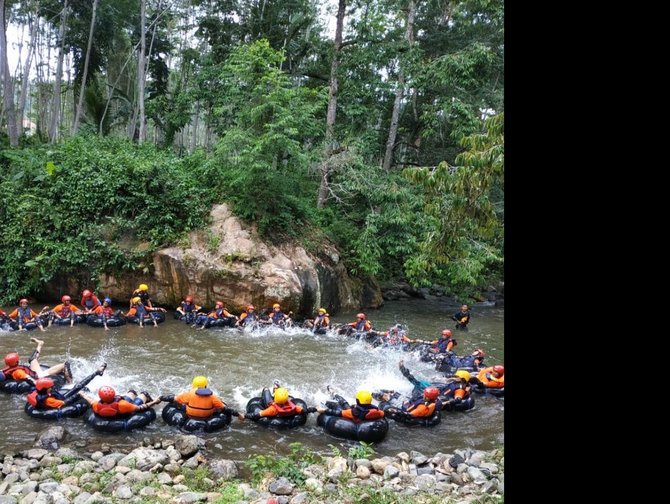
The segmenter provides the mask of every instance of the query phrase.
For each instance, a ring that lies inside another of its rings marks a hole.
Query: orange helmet
[[[217,300],[216,302],[216,306],[218,307],[222,307],[224,306],[224,302],[220,300]]]
[[[500,365],[497,365],[493,366],[493,372],[497,373],[501,375],[504,375],[504,366]]]
[[[192,303],[193,301],[193,297],[189,295],[190,296],[186,296],[185,301],[188,303]]]
[[[472,356],[479,357],[484,357],[485,355],[485,353],[480,349],[476,349],[472,354]]]
[[[254,306],[250,304],[250,305],[247,306],[247,310],[254,310],[255,308]]]
[[[423,395],[424,399],[433,401],[437,400],[439,394],[439,390],[435,387],[428,387],[424,390]]]
[[[366,315],[363,313],[358,313],[356,317],[364,320],[366,319]]]
[[[45,390],[54,386],[54,381],[50,378],[47,377],[43,378],[39,378],[36,382],[35,386],[38,391],[40,391]]]
[[[24,298],[22,298],[21,300],[20,298],[19,304],[26,303],[26,304],[28,303],[28,299]]]
[[[5,362],[7,366],[12,367],[18,365],[19,361],[20,358],[18,353],[17,352],[13,352],[8,354],[7,354],[4,359]]]
[[[111,403],[116,396],[116,392],[112,387],[108,386],[103,386],[98,390],[98,394],[103,403]]]
[[[63,297],[62,295],[61,301],[62,303],[69,302],[71,301],[71,297],[68,295],[64,295]]]
[[[452,331],[448,329],[444,329],[441,334],[446,337],[451,337],[452,335]]]
[[[83,291],[82,296],[85,298],[91,297],[92,296],[92,292],[89,290],[87,289]]]

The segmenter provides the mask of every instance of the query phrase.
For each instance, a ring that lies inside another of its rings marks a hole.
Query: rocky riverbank
[[[13,454],[3,454],[0,478],[0,504],[17,503],[21,504],[164,503],[192,503],[197,502],[266,504],[343,503],[413,503],[474,502],[491,503],[504,501],[504,455],[501,450],[483,451],[469,449],[457,450],[452,454],[439,453],[429,456],[415,451],[377,458],[371,448],[361,445],[352,447],[346,455],[334,448],[330,457],[309,452],[296,443],[288,456],[257,456],[243,462],[208,457],[207,445],[216,440],[205,441],[193,435],[178,435],[170,439],[144,439],[139,446],[128,453],[116,452],[111,445],[104,445],[95,451],[87,451],[82,442],[75,442],[76,448],[58,446],[65,433],[63,427],[55,426],[44,431],[33,447]]]

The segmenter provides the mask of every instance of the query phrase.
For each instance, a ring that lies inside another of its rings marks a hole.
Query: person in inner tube
[[[98,391],[99,400],[87,394],[83,390],[78,394],[90,404],[93,411],[98,415],[105,418],[113,418],[139,412],[145,411],[155,405],[161,403],[160,399],[153,400],[148,392],[142,391],[139,395],[133,390],[129,390],[125,396],[121,396],[117,395],[115,389],[110,386],[103,386]]]
[[[46,369],[42,369],[38,359],[45,341],[34,338],[30,340],[35,343],[36,347],[29,360],[28,366],[20,364],[20,355],[16,352],[12,352],[6,355],[4,359],[6,367],[0,372],[0,381],[8,380],[27,381],[34,385],[37,379],[40,378],[54,375],[63,374],[66,383],[72,383],[72,376],[69,362],[58,364]]]
[[[183,392],[177,395],[161,395],[159,399],[165,402],[175,402],[184,406],[186,415],[190,418],[198,420],[207,420],[213,417],[215,413],[224,412],[228,412],[232,415],[237,416],[240,420],[244,420],[244,414],[226,406],[220,397],[214,394],[208,387],[208,381],[206,377],[202,376],[198,376],[193,379],[192,384],[193,388],[189,391]]]
[[[364,390],[359,390],[356,395],[356,405],[352,407],[345,400],[338,396],[334,396],[339,404],[338,408],[333,409],[322,407],[317,407],[317,412],[335,416],[340,416],[356,423],[360,423],[364,421],[376,420],[384,417],[384,412],[376,406],[372,405],[372,395],[370,391]]]

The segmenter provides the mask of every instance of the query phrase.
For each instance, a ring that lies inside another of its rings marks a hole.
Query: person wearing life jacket
[[[226,318],[238,320],[238,318],[227,310],[223,301],[217,300],[215,304],[215,308],[207,314],[199,313],[194,323],[191,327],[200,326],[198,329],[204,329],[210,326],[214,321]]]
[[[247,324],[251,325],[259,321],[259,317],[255,310],[254,305],[250,304],[246,307],[246,311],[241,312],[239,319],[236,324],[236,326],[246,326]]]
[[[276,387],[273,392],[273,401],[264,409],[257,413],[247,413],[243,416],[248,419],[257,420],[263,417],[284,417],[293,416],[297,414],[302,414],[303,412],[312,413],[318,410],[314,407],[310,407],[305,410],[302,406],[294,404],[290,399],[288,390],[283,387]],[[264,396],[267,389],[264,389],[261,395]]]
[[[398,366],[404,377],[412,383],[414,387],[409,395],[409,401],[412,402],[420,401],[426,388],[431,387],[437,388],[440,391],[447,386],[447,382],[444,378],[440,381],[434,380],[432,381],[417,379],[404,364],[404,360],[400,360]],[[394,403],[401,398],[402,394],[393,390],[383,389],[381,391],[373,393],[373,396],[376,400],[388,402],[394,400]]]
[[[459,343],[455,340],[452,335],[452,331],[448,329],[444,329],[441,333],[440,338],[432,341],[420,340],[415,340],[415,342],[425,344],[434,345],[427,351],[434,354],[439,353],[443,354],[452,351],[453,347]]]
[[[25,325],[32,322],[36,323],[40,331],[45,331],[40,315],[28,307],[28,301],[25,297],[19,300],[19,306],[8,315],[9,318],[16,321],[19,331],[24,330]]]
[[[82,296],[80,304],[83,311],[86,315],[93,313],[96,308],[102,305],[100,301],[94,293],[87,289],[82,292]]]
[[[8,321],[8,316],[6,312],[0,308],[0,320],[6,321],[7,319]]]
[[[269,313],[269,317],[268,321],[262,321],[260,322],[279,326],[284,327],[286,323],[290,320],[290,315],[285,314],[281,311],[281,307],[278,303],[274,303],[272,309]]]
[[[208,381],[206,377],[202,376],[198,376],[193,379],[192,383],[193,389],[176,395],[161,395],[159,399],[165,402],[175,402],[181,404],[185,407],[185,413],[190,418],[198,420],[209,420],[215,413],[224,412],[228,412],[232,415],[237,416],[240,420],[244,420],[244,414],[226,406],[222,399],[214,393],[208,387]]]
[[[159,325],[158,324],[155,317],[154,312],[159,311],[165,312],[165,308],[155,308],[145,305],[139,296],[137,296],[131,299],[131,306],[130,310],[126,313],[126,317],[137,317],[140,327],[144,327],[144,319],[147,314],[149,315],[155,327]]]
[[[125,396],[121,396],[117,395],[115,389],[110,386],[103,386],[98,391],[99,400],[89,395],[82,391],[78,394],[90,404],[93,411],[98,415],[105,418],[111,419],[135,413],[144,411],[159,403],[160,399],[152,400],[148,392],[143,391],[138,395],[134,390],[130,390]]]
[[[12,352],[6,355],[4,359],[6,367],[1,370],[4,377],[3,379],[21,381],[27,381],[34,384],[38,378],[56,375],[63,374],[66,383],[72,383],[72,376],[69,362],[66,362],[52,366],[46,370],[42,369],[38,359],[45,341],[34,338],[30,340],[35,343],[36,347],[31,356],[27,366],[20,363],[20,355],[16,352]]]
[[[459,403],[471,396],[471,387],[469,383],[471,376],[469,372],[464,370],[457,370],[454,376],[455,377],[448,380],[447,385],[441,392],[445,399],[445,403],[451,403],[449,404]]]
[[[463,330],[467,330],[467,326],[469,322],[471,317],[469,308],[467,304],[462,304],[460,311],[456,312],[451,318],[452,320],[456,321],[456,329]]]
[[[366,332],[372,330],[372,325],[370,321],[366,320],[366,315],[362,312],[357,314],[357,321],[347,324],[352,327],[353,327],[356,332]]]
[[[147,284],[140,284],[138,288],[134,290],[130,298],[130,303],[129,308],[132,308],[133,304],[133,300],[135,297],[139,297],[145,307],[152,308],[152,303],[148,289],[149,289]]]
[[[184,320],[188,324],[194,323],[197,317],[198,313],[202,308],[201,306],[194,303],[193,296],[187,295],[184,299],[176,309],[177,312],[180,313],[180,320]]]
[[[97,306],[93,309],[92,314],[97,316],[102,319],[105,330],[109,330],[109,327],[107,325],[107,320],[112,317],[122,317],[123,313],[119,310],[114,311],[112,307],[112,302],[111,298],[104,298],[103,305]]]
[[[312,332],[316,334],[325,334],[330,327],[330,317],[326,309],[322,307],[323,308],[319,308],[318,312],[312,323]]]
[[[431,417],[435,412],[442,410],[442,404],[439,398],[440,392],[436,387],[431,386],[424,389],[421,398],[403,403],[401,408],[391,407],[385,408],[384,412],[390,418],[399,421],[405,421],[410,419],[425,418]]]
[[[436,363],[436,369],[442,372],[450,374],[459,369],[473,370],[477,371],[484,366],[484,360],[485,354],[482,349],[477,349],[469,356],[464,356],[460,357],[455,355],[451,352],[444,354],[444,358]]]
[[[399,346],[407,343],[411,343],[413,341],[407,337],[407,330],[399,323],[388,329],[389,330],[382,333],[381,343],[387,346]]]
[[[482,369],[478,372],[477,377],[472,379],[479,381],[484,387],[491,388],[504,388],[504,366],[500,365],[493,366]]]
[[[50,409],[58,409],[68,405],[76,401],[79,397],[78,393],[97,376],[102,376],[108,364],[103,363],[96,371],[80,381],[69,390],[64,393],[53,389],[54,385],[53,379],[49,377],[38,378],[35,384],[35,390],[28,394],[26,398],[27,402],[32,405],[35,409],[43,410]]]
[[[49,325],[50,327],[54,319],[70,321],[71,328],[74,324],[76,316],[76,312],[78,312],[81,310],[76,306],[71,303],[71,297],[68,295],[63,295],[61,299],[61,303],[53,308],[52,312],[52,316],[49,321]]]
[[[317,407],[316,411],[320,413],[325,413],[334,416],[340,416],[349,420],[355,423],[380,419],[384,417],[384,412],[372,404],[372,395],[370,391],[364,390],[359,390],[356,394],[356,405],[352,407],[348,402],[338,395],[333,395],[333,399],[335,399],[340,406],[335,409],[331,409],[323,407]]]

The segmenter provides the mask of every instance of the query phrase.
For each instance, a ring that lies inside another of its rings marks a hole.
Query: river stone
[[[73,503],[76,504],[85,504],[91,496],[92,495],[88,492],[84,491],[75,497]]]
[[[170,460],[170,461],[174,462],[180,460],[182,457],[181,453],[173,446],[168,446],[165,450]]]
[[[286,477],[281,477],[270,482],[268,489],[270,492],[276,495],[289,495],[292,493],[294,486]]]
[[[133,467],[140,470],[147,470],[158,463],[167,464],[169,460],[168,456],[164,450],[157,450],[141,447],[133,450],[132,452],[122,459],[117,462],[118,466]]]
[[[62,447],[57,450],[54,455],[63,459],[65,458],[76,459],[78,460],[84,458],[80,454],[71,448],[67,447]]]
[[[126,485],[121,485],[123,486],[119,486],[113,493],[113,497],[114,496],[120,499],[130,499],[133,495],[132,489],[130,487]]]
[[[164,472],[160,473],[159,473],[157,477],[157,481],[161,484],[172,484],[172,477],[168,474]]]
[[[20,499],[19,504],[32,504],[35,500],[37,498],[38,494],[37,492],[32,491]]]
[[[385,480],[389,480],[397,477],[400,473],[399,469],[392,465],[390,464],[385,467],[383,476]]]
[[[117,465],[117,467],[115,467],[114,472],[118,474],[124,475],[128,473],[133,470],[130,467],[122,465]]]
[[[58,442],[62,440],[65,434],[65,429],[61,426],[52,426],[47,429],[40,434],[35,444],[35,446],[48,449],[57,450],[59,447]]]
[[[84,460],[77,463],[74,467],[73,471],[84,473],[93,472],[98,465],[96,462],[90,461],[88,460]]]
[[[234,462],[235,461],[223,459],[221,460],[214,460],[209,462],[208,466],[214,476],[225,481],[227,481],[236,478],[238,475],[238,470]]]
[[[418,466],[425,464],[428,460],[428,457],[417,451],[411,451],[410,454],[411,460]]]
[[[328,458],[327,465],[328,471],[335,469],[339,469],[343,471],[347,468],[347,460],[342,457],[334,457]]]
[[[307,478],[304,484],[306,489],[318,495],[320,495],[323,491],[323,485],[318,479],[314,478]]]
[[[58,482],[54,481],[46,481],[44,482],[39,484],[39,491],[42,492],[49,494],[53,492],[58,488],[59,484]]]
[[[430,465],[426,466],[417,468],[417,475],[433,475],[435,472],[434,468]]]
[[[207,501],[207,495],[203,493],[195,492],[186,492],[179,495],[174,499],[174,503],[184,504]]]
[[[163,468],[163,470],[169,474],[174,475],[172,476],[179,474],[181,471],[181,467],[177,464],[166,464]]]
[[[46,449],[38,448],[34,448],[32,449],[26,450],[22,452],[21,453],[22,456],[26,458],[39,460],[49,453]]]
[[[90,459],[96,462],[100,460],[104,455],[101,451],[96,451],[91,454]]]
[[[18,473],[11,473],[4,478],[4,482],[8,485],[16,482],[19,481],[19,477]]]
[[[24,484],[21,493],[25,495],[26,495],[31,492],[36,492],[38,487],[38,483],[34,481],[29,481]]]
[[[463,485],[464,483],[462,478],[460,474],[456,472],[450,474],[450,478],[452,482],[458,485]]]
[[[356,459],[355,462],[357,467],[365,467],[369,469],[372,467],[372,466],[371,462],[367,459],[363,459],[365,458],[361,459]]]
[[[448,463],[452,468],[457,469],[459,465],[463,464],[465,462],[465,458],[463,457],[459,454],[455,454],[450,458]]]
[[[467,464],[463,463],[460,463],[456,469],[456,470],[458,474],[462,474],[466,472],[467,471],[469,467]]]
[[[410,457],[407,453],[403,451],[404,452],[399,452],[396,456],[400,461],[408,463],[410,462]]]
[[[489,475],[498,473],[498,466],[494,463],[484,462],[480,464],[479,468],[486,474],[487,470],[489,474]]]
[[[306,492],[300,492],[290,499],[289,503],[292,504],[305,504],[308,502],[308,498],[309,494]]]
[[[337,485],[336,485],[332,483],[326,483],[323,488],[323,492],[326,494],[336,494],[337,492]]]
[[[435,479],[432,475],[424,474],[416,477],[415,481],[415,485],[421,490],[428,490],[434,487],[436,483]]]
[[[200,446],[201,442],[197,436],[193,435],[177,435],[175,439],[175,449],[180,453],[182,457],[187,458],[196,453]],[[204,442],[201,443],[204,445]]]
[[[341,468],[337,467],[335,467],[328,472],[327,476],[330,481],[334,483],[337,483],[342,475],[346,471]]]
[[[179,484],[184,482],[186,478],[185,475],[182,474],[182,475],[175,476],[172,482],[174,483],[172,484]]]
[[[390,464],[394,462],[394,458],[387,456],[372,460],[371,463],[374,472],[378,474],[383,475],[386,467]]]
[[[498,482],[496,480],[492,480],[484,483],[481,488],[481,492],[484,493],[493,493],[496,491],[497,485]]]
[[[370,474],[371,474],[369,468],[365,466],[358,466],[356,470],[356,476],[361,479],[365,479],[369,478]]]
[[[185,485],[181,484],[177,484],[172,487],[175,493],[183,493],[188,492],[191,490]]]
[[[467,471],[468,475],[472,481],[477,484],[482,484],[488,480],[485,475],[479,468],[470,466]]]
[[[98,464],[104,471],[109,471],[115,467],[117,463],[117,461],[122,459],[124,455],[118,454],[110,454],[102,457],[97,460]],[[116,455],[121,455],[120,457]]]
[[[448,457],[448,456],[440,452],[437,452],[429,461],[430,463],[436,466],[441,466]]]
[[[126,476],[128,483],[144,482],[149,480],[154,476],[150,473],[141,471],[134,469],[129,472]]]
[[[152,497],[156,495],[156,491],[153,487],[149,487],[147,486],[148,487],[144,487],[139,491],[138,495],[142,497]]]

